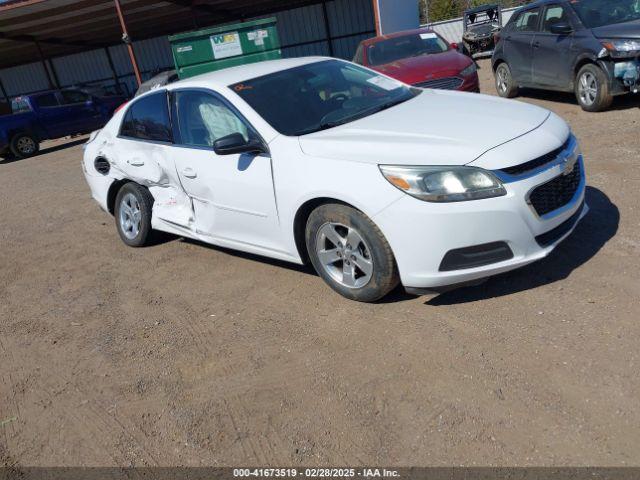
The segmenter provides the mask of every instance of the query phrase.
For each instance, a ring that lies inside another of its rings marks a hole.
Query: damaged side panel
[[[186,195],[181,185],[174,165],[168,152],[169,146],[161,143],[133,141],[121,138],[116,142],[109,141],[107,133],[105,140],[100,152],[111,164],[111,177],[117,180],[128,179],[147,187],[154,198],[153,219],[152,225],[156,228],[159,221],[165,221],[171,225],[190,230],[194,221],[193,210],[190,198]]]

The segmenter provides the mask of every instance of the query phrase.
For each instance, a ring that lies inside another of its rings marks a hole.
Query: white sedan
[[[330,287],[349,299],[375,302],[401,283],[407,291],[417,294],[469,283],[540,260],[569,235],[586,212],[584,163],[577,142],[564,120],[547,110],[527,104],[476,94],[416,89],[352,63],[328,58],[306,58],[274,61],[232,68],[181,81],[140,96],[121,109],[102,130],[93,134],[85,148],[83,168],[93,196],[104,210],[114,214],[120,238],[129,246],[145,246],[155,229],[213,244],[296,263],[310,262]]]

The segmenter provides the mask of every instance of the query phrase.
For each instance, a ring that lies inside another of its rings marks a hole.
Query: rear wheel
[[[139,247],[144,246],[150,243],[152,234],[151,221],[153,202],[153,197],[146,188],[134,183],[126,183],[119,191],[116,198],[115,207],[115,216],[116,226],[119,234],[124,243],[133,247]]]
[[[339,204],[327,204],[319,207],[311,213],[306,226],[306,244],[309,255],[316,271],[330,287],[343,296],[356,301],[371,302],[381,299],[398,285],[399,277],[395,261],[390,246],[376,225],[366,216],[354,208]]]
[[[27,158],[32,156],[38,153],[39,149],[39,145],[35,138],[31,134],[21,133],[14,136],[11,141],[10,146],[11,153],[18,158]]]
[[[513,98],[517,96],[518,92],[518,85],[514,81],[509,65],[505,62],[498,64],[495,74],[495,81],[497,93],[504,98]]]
[[[591,112],[598,112],[607,109],[613,101],[613,97],[610,93],[607,78],[604,72],[597,65],[587,64],[581,68],[576,78],[575,87],[575,92],[577,100],[583,110]]]

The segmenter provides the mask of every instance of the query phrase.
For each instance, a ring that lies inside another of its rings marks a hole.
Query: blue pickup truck
[[[0,156],[12,155],[19,158],[34,156],[39,150],[39,145],[42,140],[60,138],[68,135],[86,133],[103,127],[108,121],[119,106],[126,101],[126,97],[118,95],[104,96],[97,96],[81,89],[64,89],[66,90],[44,92],[15,98],[11,101],[12,114],[0,116]]]

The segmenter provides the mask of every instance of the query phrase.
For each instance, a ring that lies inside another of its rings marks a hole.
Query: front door
[[[271,159],[268,154],[241,154],[217,155],[213,149],[213,143],[218,139],[234,133],[240,133],[247,139],[258,136],[254,129],[225,99],[211,91],[198,89],[173,90],[172,98],[175,144],[171,149],[177,172],[185,192],[191,197],[194,211],[196,232],[211,238],[233,243],[235,247],[257,247],[280,252],[283,244],[280,232],[273,183]]]
[[[572,80],[572,46],[574,37],[573,33],[562,35],[551,33],[551,25],[559,22],[572,24],[567,8],[560,5],[550,5],[545,8],[540,32],[536,34],[533,45],[533,76],[532,83],[542,86],[565,89],[570,87]]]
[[[520,13],[513,28],[508,32],[504,38],[504,47],[505,55],[513,76],[517,83],[526,84],[531,83],[532,75],[532,60],[533,42],[538,28],[540,13],[540,8],[535,8]]]

